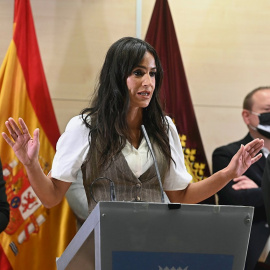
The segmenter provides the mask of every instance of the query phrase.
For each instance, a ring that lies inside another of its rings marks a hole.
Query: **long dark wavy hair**
[[[171,161],[171,154],[168,135],[168,123],[165,117],[159,101],[159,94],[163,76],[163,70],[158,56],[154,48],[146,42],[137,38],[129,37],[124,37],[113,44],[109,49],[106,56],[105,61],[101,70],[98,83],[95,90],[95,95],[90,107],[83,109],[81,113],[84,123],[90,130],[89,136],[95,135],[96,141],[95,145],[101,154],[100,160],[98,166],[101,167],[111,161],[125,146],[126,140],[130,138],[127,117],[130,102],[129,93],[126,81],[133,71],[141,62],[146,52],[151,53],[155,59],[156,69],[156,75],[155,77],[156,83],[152,98],[148,107],[143,109],[143,123],[151,140],[157,145],[167,161],[168,166]]]

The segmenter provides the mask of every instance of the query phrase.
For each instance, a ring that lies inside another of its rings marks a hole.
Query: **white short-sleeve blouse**
[[[56,179],[67,182],[71,182],[82,181],[82,177],[81,166],[89,150],[89,139],[88,141],[89,130],[83,123],[81,116],[74,116],[69,122],[66,127],[65,131],[58,140],[56,148],[56,153],[52,165],[51,176]],[[169,125],[169,140],[172,158],[176,162],[171,162],[170,167],[165,176],[163,187],[164,190],[180,190],[185,189],[192,179],[192,176],[187,172],[184,161],[184,157],[178,133],[174,124],[171,118],[167,117]],[[143,139],[138,149],[134,148],[128,142],[122,152],[127,161],[128,164],[134,175],[138,177],[144,173],[153,163],[152,157],[148,153],[148,147],[145,139]]]

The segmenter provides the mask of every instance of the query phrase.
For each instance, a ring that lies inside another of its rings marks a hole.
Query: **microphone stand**
[[[160,174],[158,168],[157,162],[155,157],[153,149],[145,128],[144,125],[141,125],[142,130],[148,146],[153,159],[156,172],[157,177],[159,182],[161,193],[161,202],[164,203],[165,201],[164,197],[164,193],[161,179]]]

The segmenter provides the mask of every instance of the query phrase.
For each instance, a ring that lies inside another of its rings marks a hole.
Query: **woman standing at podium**
[[[257,139],[240,148],[227,167],[199,183],[190,183],[191,178],[185,167],[183,154],[177,130],[171,118],[165,116],[159,102],[159,94],[163,76],[163,72],[160,61],[154,48],[146,42],[136,38],[126,37],[115,42],[108,51],[100,74],[99,81],[94,98],[90,106],[84,109],[80,115],[71,119],[57,144],[57,149],[54,159],[51,172],[48,176],[44,174],[38,162],[39,142],[39,129],[35,130],[32,138],[24,121],[20,118],[17,124],[11,117],[6,122],[6,126],[9,132],[9,136],[3,132],[3,136],[25,167],[31,184],[35,192],[44,205],[49,208],[58,204],[63,198],[72,182],[83,181],[89,205],[89,212],[93,209],[98,200],[112,200],[115,194],[117,201],[161,201],[161,186],[165,191],[171,202],[188,203],[197,203],[211,196],[224,186],[232,179],[241,175],[252,164],[260,158],[261,154],[257,154],[263,145],[263,140]],[[144,125],[152,144],[160,174],[161,185],[158,180],[155,163],[149,151],[149,146],[142,132],[142,125]]]

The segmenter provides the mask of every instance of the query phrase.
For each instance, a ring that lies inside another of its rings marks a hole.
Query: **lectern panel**
[[[151,269],[164,270],[178,269],[209,270],[243,270],[253,215],[253,207],[229,206],[175,204],[119,202],[99,202],[84,224],[57,263],[59,270],[70,269],[65,267],[71,265],[80,258],[80,254],[85,254],[85,242],[89,237],[91,231],[95,230],[96,270],[139,270],[147,270]],[[87,264],[85,268],[80,267],[80,270],[91,269]]]

